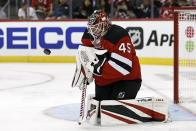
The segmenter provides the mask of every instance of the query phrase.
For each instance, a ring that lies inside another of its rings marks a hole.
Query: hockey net
[[[175,9],[174,10],[174,102],[177,103],[192,102],[196,102],[196,8],[177,8]]]

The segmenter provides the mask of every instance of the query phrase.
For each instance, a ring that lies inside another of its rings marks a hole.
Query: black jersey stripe
[[[118,65],[126,70],[130,73],[132,68],[131,66],[123,62],[112,57],[109,59],[114,62]]]

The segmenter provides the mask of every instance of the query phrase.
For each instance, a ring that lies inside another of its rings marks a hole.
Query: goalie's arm
[[[97,75],[100,79],[101,77],[104,79],[117,79],[122,77],[131,73],[132,69],[132,58],[131,54],[127,53],[122,53],[118,51],[115,51],[111,53],[107,52],[104,52],[107,50],[97,50],[90,47],[82,47],[82,45],[79,49],[79,54],[81,61],[85,67],[89,69],[94,75],[95,78],[98,78],[96,77]]]
[[[113,58],[110,58],[109,60],[105,62],[101,69],[101,76],[96,76],[94,74],[95,79],[99,79],[102,77],[104,79],[117,79],[127,75],[131,73],[132,67],[131,65],[126,64],[121,61],[119,61]],[[130,61],[128,61],[128,63],[133,63]],[[116,53],[115,55],[117,55]],[[97,77],[101,77],[99,78]]]
[[[108,53],[106,53],[99,55],[95,53],[98,59],[94,59],[96,60],[88,63],[90,64],[86,64],[88,69],[94,74],[94,78],[97,79],[102,79],[100,78],[107,79],[118,79],[131,73],[132,69],[132,61],[129,59],[120,55],[117,53],[113,52],[109,58],[107,54]]]
[[[131,73],[132,71],[132,66],[134,61],[135,63],[135,59],[133,58],[138,57],[135,55],[135,51],[132,44],[130,44],[130,46],[129,51],[127,48],[124,52],[124,50],[120,50],[122,45],[122,43],[131,43],[131,41],[129,41],[129,39],[124,38],[126,39],[122,39],[123,42],[120,42],[119,43],[115,45],[111,43],[110,42],[105,40],[103,44],[101,45],[105,45],[107,46],[110,45],[108,49],[111,53],[111,54],[109,58],[104,64],[101,69],[101,73],[102,73],[101,77],[103,77],[105,79],[117,79],[127,75]],[[104,47],[106,48],[108,47]]]

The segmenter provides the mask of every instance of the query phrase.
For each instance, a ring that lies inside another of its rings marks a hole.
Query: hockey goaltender
[[[89,16],[88,21],[87,28],[83,35],[82,40],[83,46],[78,47],[78,52],[76,56],[76,69],[72,83],[72,87],[79,87],[82,91],[82,100],[81,104],[79,124],[85,120],[91,124],[98,125],[131,124],[155,121],[166,121],[168,117],[168,103],[166,99],[150,97],[146,98],[136,98],[137,93],[140,89],[142,81],[140,65],[135,49],[132,43],[128,33],[125,29],[117,25],[112,24],[105,12],[99,10],[95,10],[93,14]],[[86,86],[93,81],[95,82],[95,95],[88,96],[87,109],[87,116],[84,116],[84,110],[86,91]]]

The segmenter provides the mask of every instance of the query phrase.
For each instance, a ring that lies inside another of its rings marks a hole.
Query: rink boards
[[[82,35],[86,28],[87,20],[76,21],[78,20],[73,21],[69,20],[67,21],[4,21],[0,21],[0,62],[44,62],[71,63],[75,62],[75,55],[77,51],[78,46],[82,44],[81,39]],[[128,30],[129,34],[136,49],[137,55],[139,56],[141,64],[164,65],[173,65],[173,46],[174,42],[173,27],[173,20],[127,20],[123,21],[119,20],[115,20],[111,23],[119,25],[123,27]],[[48,56],[43,53],[43,48],[50,48],[52,53]]]

